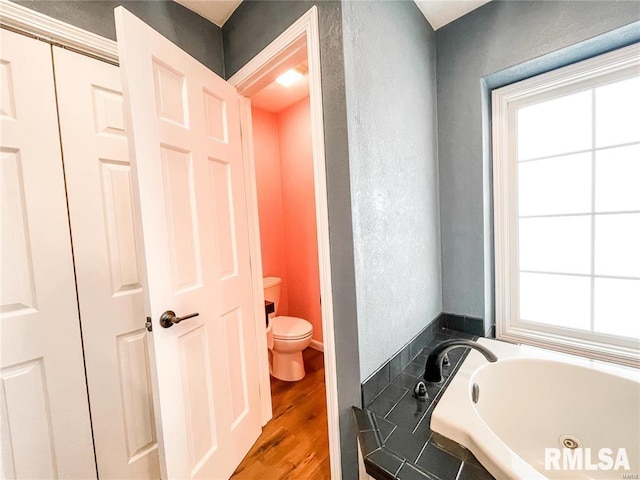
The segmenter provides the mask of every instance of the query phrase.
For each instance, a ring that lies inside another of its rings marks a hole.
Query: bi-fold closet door
[[[2,478],[96,478],[96,463],[100,478],[160,478],[150,377],[148,339],[144,323],[140,257],[133,210],[127,142],[118,67],[3,30],[0,62],[2,186],[2,353],[1,358]]]
[[[53,59],[70,222],[91,414],[98,474],[101,479],[157,479],[160,475],[150,373],[148,336],[144,324],[143,274],[137,221],[134,216],[128,145],[119,67],[54,46]]]
[[[57,117],[51,49],[50,45],[4,30],[0,30],[0,120],[1,258],[0,323],[1,341],[0,370],[1,454],[0,477],[9,479],[96,478],[86,389],[70,237]]]

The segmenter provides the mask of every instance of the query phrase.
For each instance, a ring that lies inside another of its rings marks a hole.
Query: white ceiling
[[[308,65],[305,48],[292,55],[285,61],[270,75],[271,81],[265,85],[258,91],[250,95],[251,105],[258,108],[274,113],[278,113],[304,98],[309,96],[309,86]],[[288,70],[293,68],[304,75],[301,79],[288,87],[283,86],[276,81],[277,77]]]
[[[491,0],[414,0],[416,4],[431,25],[435,30],[459,18],[473,10],[489,2]]]
[[[491,0],[414,0],[420,10],[435,30],[447,24],[473,10],[490,1]],[[174,0],[211,21],[215,24],[220,27],[224,24],[240,4],[242,0]]]
[[[189,9],[197,13],[203,17],[209,20],[221,28],[240,4],[242,0],[173,0]]]
[[[250,98],[252,107],[254,107],[274,113],[279,113],[300,100],[309,96],[309,91],[308,74],[305,74],[301,80],[289,87],[285,87],[274,81],[255,94]]]

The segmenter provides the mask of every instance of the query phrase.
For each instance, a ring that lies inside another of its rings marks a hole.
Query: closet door
[[[50,45],[4,30],[0,30],[0,107],[1,279],[0,302],[1,353],[0,358],[1,478],[48,479],[87,479],[96,477],[86,386],[85,381],[63,172],[58,132]]]
[[[137,251],[140,243],[136,235],[136,222],[132,208],[129,156],[118,67],[53,46],[56,84],[62,145],[67,184],[69,208],[89,393],[98,471],[101,479],[131,479],[160,478],[150,376],[148,335],[145,327],[141,268],[142,264]]]

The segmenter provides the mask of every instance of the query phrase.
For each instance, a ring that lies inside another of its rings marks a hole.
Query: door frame
[[[247,97],[272,81],[275,70],[305,45],[308,64],[311,134],[314,174],[314,181],[323,337],[323,344],[331,476],[335,480],[341,479],[341,461],[336,359],[329,237],[328,208],[321,77],[319,24],[317,5],[311,8],[228,80],[237,89],[240,96],[241,126],[243,137],[243,151],[247,200],[250,226],[250,248],[252,268],[256,327],[261,390],[270,394],[261,396],[263,419],[264,425],[272,416],[264,316],[264,297],[262,279],[262,268],[255,167],[251,120],[251,103]]]
[[[314,166],[314,178],[320,281],[323,340],[331,477],[336,480],[341,478],[341,461],[337,379],[330,256],[326,178],[318,16],[317,7],[313,7],[227,81],[237,88],[240,94],[240,109],[247,202],[250,237],[251,264],[258,267],[252,269],[252,286],[255,310],[254,320],[258,336],[259,357],[261,406],[263,425],[271,418],[272,414],[264,321],[264,311],[260,244],[255,173],[251,124],[250,101],[242,96],[286,59],[286,53],[298,42],[306,40],[309,80],[312,146]],[[6,0],[0,0],[0,26],[113,64],[118,64],[117,42]]]

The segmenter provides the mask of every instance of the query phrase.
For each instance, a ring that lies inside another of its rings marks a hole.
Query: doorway
[[[330,259],[322,97],[320,67],[320,55],[317,7],[314,6],[233,76],[229,79],[229,83],[236,87],[240,96],[240,111],[249,213],[252,264],[262,267],[260,226],[256,177],[255,150],[253,142],[252,101],[253,97],[275,81],[281,74],[306,62],[308,83],[311,148],[315,205],[319,283],[321,303],[322,343],[330,458],[331,478],[341,478],[340,445],[333,307]],[[256,322],[263,425],[271,419],[272,413],[268,353],[264,323]],[[263,277],[261,268],[253,268],[253,280],[254,300],[257,318],[264,314]]]
[[[237,469],[233,478],[237,480],[255,478],[259,474],[271,478],[330,478],[323,349],[323,339],[314,172],[314,163],[311,134],[311,121],[308,62],[306,49],[302,48],[293,52],[276,69],[277,78],[247,99],[250,103],[253,155],[257,196],[262,275],[264,279],[265,300],[275,311],[269,315],[267,330],[271,397],[273,417],[265,426],[259,439]],[[286,352],[292,350],[301,349],[302,355]],[[298,340],[304,331],[304,340]]]

